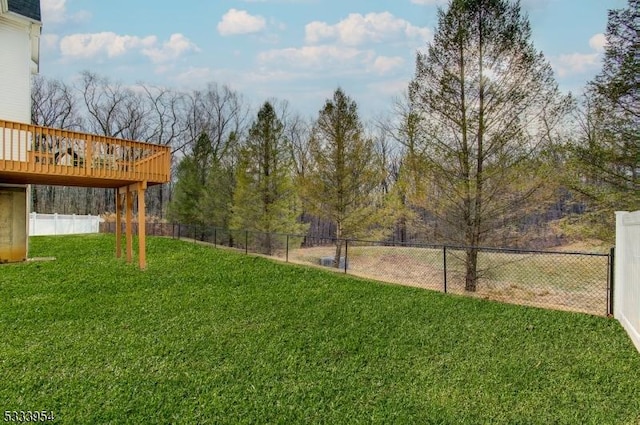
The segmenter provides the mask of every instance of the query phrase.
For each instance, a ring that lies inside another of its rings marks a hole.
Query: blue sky
[[[435,30],[437,6],[446,4],[446,0],[185,0],[179,2],[163,0],[41,0],[43,20],[40,74],[70,82],[83,70],[89,70],[125,84],[141,82],[184,90],[203,88],[210,82],[228,85],[237,90],[255,107],[268,98],[287,100],[293,109],[313,118],[338,85],[358,103],[363,116],[372,116],[389,109],[393,98],[400,95],[413,75],[416,49],[425,47]],[[626,0],[522,0],[523,9],[529,14],[535,46],[550,60],[562,90],[578,92],[600,69],[608,9],[626,7]]]

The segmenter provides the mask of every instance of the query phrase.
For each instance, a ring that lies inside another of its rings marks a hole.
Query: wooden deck
[[[25,184],[39,184],[110,188],[120,188],[136,182],[145,182],[149,186],[168,182],[170,178],[170,167],[171,155],[169,147],[57,129],[36,126],[0,120],[0,183]]]
[[[120,231],[122,216],[124,212],[126,225],[126,243],[125,248],[127,261],[131,263],[133,256],[132,222],[134,195],[137,199],[139,231],[138,236],[138,256],[140,269],[146,268],[145,201],[145,192],[148,186],[170,182],[171,151],[169,147],[133,141],[0,120],[0,184],[35,184],[111,188],[116,192],[116,220],[118,228],[116,242],[116,256],[121,258],[122,248]]]

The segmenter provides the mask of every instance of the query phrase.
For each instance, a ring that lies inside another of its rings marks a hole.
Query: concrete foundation
[[[27,186],[0,186],[0,263],[25,261],[27,258],[28,242],[27,231]]]

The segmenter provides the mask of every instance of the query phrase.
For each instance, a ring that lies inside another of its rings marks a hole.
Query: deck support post
[[[138,246],[139,266],[143,271],[146,267],[146,222],[145,199],[145,191],[147,187],[147,182],[146,181],[138,183],[137,195],[138,199]]]
[[[132,234],[132,224],[133,204],[133,200],[132,193],[127,187],[125,194],[126,204],[126,262],[131,263],[133,258],[132,247],[133,247]]]
[[[122,211],[122,196],[117,188],[116,190],[115,198],[116,200],[116,217],[115,222],[116,230],[115,228],[116,242],[116,258],[121,258],[122,254],[121,239],[121,229],[122,217],[121,219]]]
[[[122,187],[117,190],[116,199],[116,215],[117,229],[121,227],[120,220],[120,212],[122,209],[122,196],[125,200],[126,242],[126,254],[127,262],[131,263],[133,259],[133,228],[132,224],[133,210],[133,199],[134,193],[137,197],[138,217],[138,257],[140,269],[144,270],[146,267],[146,213],[145,194],[147,187],[147,182],[144,181]],[[116,256],[120,257],[120,235],[116,229]]]

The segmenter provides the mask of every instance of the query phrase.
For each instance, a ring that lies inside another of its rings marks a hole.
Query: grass
[[[613,319],[510,305],[373,282],[311,268],[273,263],[269,260],[162,238],[148,239],[149,268],[144,272],[113,258],[113,236],[41,237],[31,239],[31,256],[57,256],[57,261],[0,266],[0,410],[49,410],[55,413],[57,423],[328,423],[423,423],[458,424],[499,423],[636,424],[640,419],[640,356],[619,324]]]

